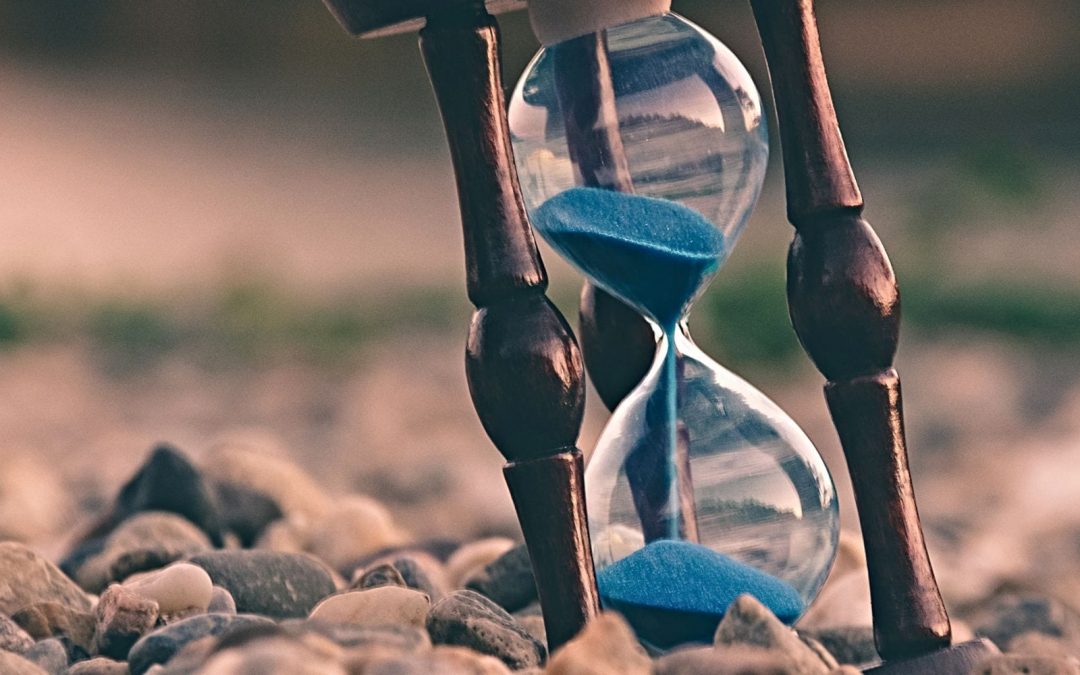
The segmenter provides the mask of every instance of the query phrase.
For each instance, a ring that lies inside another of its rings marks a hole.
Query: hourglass
[[[741,593],[751,593],[789,624],[799,618],[824,581],[834,556],[838,531],[837,501],[830,475],[811,442],[787,415],[749,384],[709,359],[691,340],[685,322],[694,299],[702,293],[735,244],[761,188],[769,152],[759,94],[745,68],[721,42],[676,14],[650,12],[646,16],[547,45],[534,59],[519,82],[510,106],[511,134],[524,196],[534,228],[560,253],[598,285],[651,320],[659,337],[655,360],[642,381],[617,408],[600,437],[584,478],[599,590],[603,604],[624,614],[645,643],[662,650],[687,641],[709,641],[728,606]]]

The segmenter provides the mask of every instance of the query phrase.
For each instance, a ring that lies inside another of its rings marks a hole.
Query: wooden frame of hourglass
[[[531,555],[551,650],[558,647],[580,630],[599,608],[585,516],[581,453],[575,446],[583,414],[583,368],[577,344],[564,319],[544,295],[547,279],[523,206],[510,149],[500,70],[497,26],[481,0],[324,0],[348,31],[360,36],[422,25],[421,46],[442,113],[456,173],[465,241],[469,297],[476,307],[466,351],[467,375],[476,410],[491,439],[508,461],[505,474]],[[925,547],[908,469],[899,378],[893,366],[899,326],[899,295],[893,270],[875,232],[861,217],[863,201],[846,155],[824,71],[812,0],[751,0],[770,70],[783,147],[789,218],[797,230],[789,256],[788,296],[792,320],[803,347],[827,379],[826,396],[854,484],[870,574],[876,641],[885,663],[874,672],[965,673],[994,647],[983,640],[951,647],[951,629]],[[636,312],[589,284],[581,295],[581,330],[587,368],[605,404],[613,408],[641,378],[651,362],[655,345],[652,331]],[[582,41],[583,71],[601,77],[572,85],[594,94],[579,114],[579,131],[594,117],[614,113],[605,108],[602,49]],[[578,155],[611,151],[616,140],[579,135]],[[516,0],[490,0],[492,10],[524,5]]]

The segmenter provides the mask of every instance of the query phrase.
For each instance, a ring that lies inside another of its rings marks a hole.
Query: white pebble
[[[134,576],[125,581],[123,585],[130,590],[146,598],[157,601],[162,615],[206,611],[213,596],[213,583],[207,572],[200,567],[187,563],[176,563],[163,569],[148,573]]]

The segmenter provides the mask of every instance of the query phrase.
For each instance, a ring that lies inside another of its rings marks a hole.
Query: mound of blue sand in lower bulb
[[[672,201],[594,188],[571,188],[545,201],[533,213],[532,222],[550,244],[603,287],[648,313],[664,327],[673,327],[707,278],[716,270],[726,253],[723,236],[713,224],[695,211]]]
[[[711,643],[717,626],[730,605],[739,595],[749,594],[755,597],[785,623],[793,623],[804,611],[805,605],[797,591],[785,582],[701,545],[684,541],[658,540],[597,572],[598,586],[604,606],[623,614],[643,641],[661,649],[691,642]]]

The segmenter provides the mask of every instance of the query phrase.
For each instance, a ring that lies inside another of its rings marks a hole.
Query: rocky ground
[[[361,494],[337,494],[323,487],[281,451],[251,440],[219,442],[196,463],[171,445],[157,445],[98,515],[69,533],[54,560],[17,541],[0,542],[0,673],[54,675],[324,673],[491,675],[513,671],[567,675],[750,673],[852,673],[876,660],[872,631],[865,617],[865,562],[858,539],[845,534],[836,566],[818,602],[793,633],[749,595],[736,602],[721,622],[713,645],[683,647],[660,657],[647,655],[619,615],[607,613],[571,642],[549,656],[526,551],[511,538],[497,536],[469,540],[416,538],[380,501]],[[1016,589],[1000,588],[956,614],[954,626],[957,641],[984,635],[1005,651],[975,668],[978,673],[1080,673],[1080,614],[1056,599]]]

